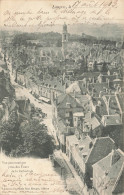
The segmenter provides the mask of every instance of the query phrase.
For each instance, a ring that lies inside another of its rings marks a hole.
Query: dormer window
[[[109,170],[105,171],[105,175],[107,176],[108,175],[108,171]]]
[[[89,144],[89,148],[92,148],[93,144],[91,141]]]

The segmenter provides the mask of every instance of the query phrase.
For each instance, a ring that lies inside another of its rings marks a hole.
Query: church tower
[[[67,25],[64,23],[63,27],[62,38],[62,49],[63,55],[65,58],[66,51],[67,51],[68,37]]]

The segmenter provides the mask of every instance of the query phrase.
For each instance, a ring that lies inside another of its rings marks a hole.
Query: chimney
[[[100,105],[96,105],[96,113],[99,117],[100,115]]]
[[[92,97],[94,95],[95,89],[93,86],[92,91]]]
[[[107,101],[106,99],[106,105],[108,114],[109,116],[109,108],[110,100],[110,96]]]
[[[107,78],[106,81],[109,89],[110,85],[110,80]]]
[[[89,113],[89,116],[88,116],[91,120],[92,116],[92,112],[91,111],[87,112]]]
[[[99,92],[99,96],[101,99],[102,95],[102,91]]]
[[[105,91],[108,92],[108,88],[105,88]]]
[[[116,73],[116,79],[118,79],[118,73]]]
[[[90,132],[90,136],[92,139],[93,135],[93,132],[92,125],[91,123]]]
[[[62,86],[64,83],[63,79],[61,77],[60,82]]]
[[[113,163],[112,164],[114,153],[114,149],[112,149],[111,154],[110,167],[111,167]]]
[[[88,90],[89,88],[89,81],[86,81],[86,84]]]
[[[64,93],[66,93],[67,83],[65,83],[64,88]]]

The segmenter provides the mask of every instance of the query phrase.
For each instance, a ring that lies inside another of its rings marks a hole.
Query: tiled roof
[[[88,95],[80,95],[76,93],[76,97],[75,97],[78,102],[83,106],[89,102],[90,98],[90,96]]]
[[[83,95],[84,92],[87,93],[87,88],[83,86],[83,82],[80,80],[78,81],[81,92]]]
[[[94,143],[88,156],[87,157],[87,163],[89,163],[93,164],[100,160],[110,153],[111,151],[115,146],[114,141],[109,137],[99,137],[101,138],[96,138]]]
[[[107,126],[114,125],[121,125],[122,124],[120,115],[118,114],[114,115],[104,115],[102,119],[102,122],[107,125]],[[105,122],[103,122],[103,121],[104,121]]]
[[[62,118],[58,117],[57,121],[57,125],[60,132],[63,133],[65,132],[66,125],[64,120]]]
[[[80,94],[85,92],[86,94],[87,90],[86,87],[83,86],[83,81],[79,80],[80,81],[76,81],[69,86],[66,90],[67,93],[70,93],[75,92]]]
[[[87,157],[89,154],[91,150],[90,145],[91,143],[93,145],[94,140],[92,139],[88,136],[86,136],[82,137],[82,138],[79,142],[79,143],[76,147],[77,152],[80,156],[81,158],[82,156],[82,160],[85,162],[87,158]]]
[[[117,102],[115,95],[114,96],[110,96],[110,100],[109,105],[110,109],[109,110],[109,114],[111,115],[118,114],[116,113],[120,114],[119,108]]]
[[[82,74],[82,79],[85,78],[89,79],[90,78],[97,78],[98,77],[100,73],[98,72],[86,72]]]
[[[95,106],[99,104],[100,104],[100,116],[107,115],[107,111],[105,103],[102,98],[97,97],[93,97],[92,100],[92,101]]]
[[[98,119],[98,117],[97,119],[94,115],[94,117],[90,118],[84,120],[85,125],[92,126],[92,130],[93,130],[101,125],[100,121]],[[91,129],[89,128],[88,128],[89,130]]]
[[[59,79],[55,78],[51,79],[46,79],[40,83],[42,84],[40,85],[51,88],[55,88],[60,91],[64,92],[65,86],[65,85],[61,83]]]
[[[57,102],[57,106],[60,108],[66,108],[67,104],[66,106],[67,103],[71,104],[71,108],[81,108],[82,106],[76,101],[77,100],[70,95],[68,94],[63,94],[59,96],[58,95]]]
[[[103,88],[108,88],[108,84],[105,82],[103,83],[90,83],[89,86],[89,90],[91,93],[93,88],[94,90],[94,92],[93,93],[98,96],[101,90],[102,92],[103,90]]]
[[[81,89],[80,88],[79,83],[80,82],[76,81],[70,85],[66,90],[66,93],[76,92],[81,93]]]
[[[71,136],[67,136],[66,139],[70,142],[68,143],[72,146],[79,143],[79,141],[75,135],[69,135]]]
[[[77,112],[73,114],[73,116],[82,117],[84,116],[84,113],[82,112]]]
[[[119,149],[116,150],[112,150],[112,152],[110,153],[104,158],[93,165],[94,166],[99,166],[103,171],[104,175],[102,175],[103,181],[102,179],[101,186],[103,188],[104,188],[108,195],[115,191],[116,193],[118,186],[119,182],[122,175],[123,173],[124,175],[124,164],[123,166],[124,160],[124,153]],[[121,181],[122,183],[121,182],[122,186],[123,181]],[[123,187],[123,192],[124,192],[124,188]],[[121,191],[122,189],[120,189],[120,193]],[[101,172],[100,175],[101,177]],[[123,178],[124,180],[124,177]]]

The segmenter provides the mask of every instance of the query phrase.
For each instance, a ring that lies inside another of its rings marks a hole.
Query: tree
[[[50,155],[48,154],[52,154],[55,147],[54,144],[53,139],[48,133],[44,125],[40,124],[38,120],[34,120],[24,121],[20,124],[18,121],[18,120],[17,116],[15,112],[13,112],[10,117],[8,121],[1,124],[0,127],[0,145],[5,153],[6,155],[17,156],[23,156],[30,155],[37,156],[42,158],[46,158]]]
[[[52,154],[54,149],[54,143],[52,138],[48,133],[44,127],[44,126],[39,123],[38,120],[29,120],[31,121],[27,121],[24,125],[20,127],[21,133],[22,133],[23,145],[25,149],[25,153],[29,155],[39,156],[40,157],[45,158],[49,156],[49,154]]]
[[[12,150],[16,150],[16,149],[21,143],[21,135],[19,129],[19,125],[16,114],[13,112],[11,115],[11,116],[7,122],[6,121],[2,124],[0,126],[0,144],[2,148],[8,156],[9,155],[10,155]]]

